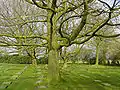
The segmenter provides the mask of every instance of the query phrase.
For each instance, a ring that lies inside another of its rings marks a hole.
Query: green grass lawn
[[[46,75],[47,77],[47,70],[45,65],[39,65],[36,67],[31,66],[33,65],[15,64],[4,64],[0,63],[0,90],[46,90],[44,89],[51,90],[120,90],[120,67],[112,66],[100,66],[88,65],[70,64],[68,65],[67,69],[64,69],[61,74],[61,80],[51,85],[50,84],[50,88],[46,88],[47,86]]]
[[[68,68],[67,69],[63,71],[62,76],[62,80],[60,81],[55,84],[54,83],[54,88],[52,84],[52,86],[54,89],[55,90],[120,90],[120,67],[110,66],[101,66],[87,65],[71,64],[73,65],[68,65]]]
[[[38,86],[39,87],[41,85],[43,87],[42,83],[44,83],[44,87],[46,85],[45,78],[46,80],[45,72],[47,71],[44,69],[44,65],[40,65],[37,67],[35,67],[31,65],[17,64],[19,65],[15,64],[0,64],[0,90],[39,90]],[[42,81],[40,84],[39,81],[42,80]]]

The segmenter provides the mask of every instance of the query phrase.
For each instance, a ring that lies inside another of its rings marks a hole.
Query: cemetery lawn
[[[99,66],[89,65],[73,64],[69,64],[67,68],[61,71],[61,79],[57,82],[52,83],[54,84],[49,85],[49,89],[48,87],[47,80],[47,65],[38,65],[37,67],[31,66],[33,65],[17,64],[10,64],[0,63],[0,90],[120,90],[120,67],[114,66]]]

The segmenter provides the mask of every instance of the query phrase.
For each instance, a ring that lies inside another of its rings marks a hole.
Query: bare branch
[[[5,34],[0,34],[0,37],[4,37],[2,36],[14,38],[20,38],[18,39],[22,38],[21,39],[31,38],[35,39],[33,38],[38,38],[47,40],[47,37],[43,36],[17,36],[13,35],[15,36],[11,35]]]
[[[10,27],[11,26],[22,25],[22,26],[29,23],[34,23],[43,22],[47,22],[47,20],[33,20],[31,21],[19,22],[18,22],[14,24],[2,24],[4,25],[1,24],[0,26]]]
[[[120,24],[120,23],[115,24],[109,23],[105,24],[111,26],[119,26]]]
[[[97,0],[100,2],[104,4],[110,9],[111,9],[110,5],[105,2],[101,0]]]
[[[75,40],[75,39],[83,28],[85,26],[88,14],[88,7],[87,0],[83,0],[84,8],[84,14],[80,23],[76,29],[74,30],[73,31],[72,35],[71,36],[71,40],[70,38],[71,41]]]

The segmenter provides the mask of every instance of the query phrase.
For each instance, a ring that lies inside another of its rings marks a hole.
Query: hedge
[[[5,56],[0,56],[0,63],[6,63],[19,64],[31,64],[32,63],[31,58],[32,57],[26,56],[21,56],[17,55],[19,56],[9,55],[3,55]],[[47,57],[42,57],[38,59],[37,58],[37,63],[40,64],[47,64],[48,62],[48,61]]]

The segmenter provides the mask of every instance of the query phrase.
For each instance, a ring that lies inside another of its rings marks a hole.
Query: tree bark
[[[99,63],[99,45],[97,45],[96,48],[96,61],[95,65],[98,65]]]
[[[104,64],[105,65],[107,60],[106,59],[106,50],[103,50],[103,57],[102,64]]]
[[[59,45],[57,41],[57,33],[56,26],[57,22],[56,17],[57,19],[56,15],[57,14],[50,10],[47,10],[48,13],[47,22],[48,38],[48,83],[53,83],[59,79],[59,65],[58,52],[59,54],[58,49]],[[55,0],[49,0],[51,1],[48,0],[48,3],[50,4],[47,6],[51,8],[51,6],[54,10],[54,4],[53,7],[51,3],[49,3],[50,2],[55,2]]]
[[[37,60],[34,58],[32,58],[32,65],[38,66],[37,65]]]
[[[48,62],[48,80],[49,82],[53,82],[59,80],[59,65],[58,58],[58,54],[57,50],[51,50],[49,51]]]

